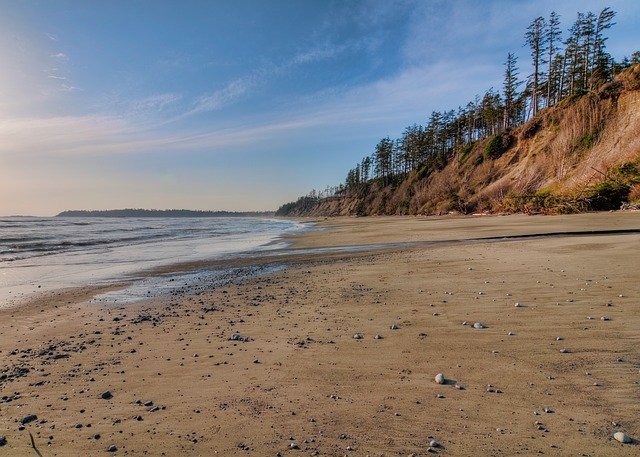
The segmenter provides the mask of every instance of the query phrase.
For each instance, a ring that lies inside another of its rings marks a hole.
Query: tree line
[[[577,14],[577,18],[563,38],[559,15],[553,11],[548,18],[537,17],[527,27],[524,37],[525,45],[530,52],[532,72],[523,80],[519,77],[518,57],[513,53],[508,53],[504,64],[503,83],[500,91],[491,88],[465,105],[451,110],[433,111],[424,125],[414,124],[405,128],[399,139],[383,138],[376,144],[373,152],[348,172],[344,184],[319,192],[315,190],[304,198],[311,201],[332,196],[342,196],[354,191],[361,191],[373,180],[387,186],[416,168],[428,172],[443,168],[456,153],[470,147],[478,140],[496,135],[521,125],[543,108],[553,106],[565,98],[579,96],[613,79],[615,75],[633,64],[640,62],[640,52],[634,52],[630,59],[626,57],[617,63],[606,50],[607,32],[614,24],[615,12],[607,6],[597,14],[590,12]]]

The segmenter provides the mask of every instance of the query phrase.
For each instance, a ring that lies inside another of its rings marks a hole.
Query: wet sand
[[[271,263],[286,264],[286,270],[246,281],[234,280],[224,286],[181,289],[169,296],[120,307],[88,302],[94,290],[70,290],[47,294],[23,306],[0,311],[0,434],[7,438],[0,455],[33,456],[28,431],[43,456],[109,455],[108,447],[116,446],[115,455],[326,455],[330,456],[455,455],[638,455],[640,445],[618,443],[611,436],[620,429],[636,439],[640,438],[640,234],[631,232],[463,242],[454,240],[558,232],[639,229],[640,212],[548,217],[387,218],[335,219],[320,222],[317,230],[294,237],[292,250],[273,259],[262,258],[236,260],[238,266]],[[305,250],[312,247],[374,245],[354,253]],[[449,381],[442,386],[433,380],[441,372]],[[178,268],[208,267],[203,263]],[[441,444],[429,450],[433,438]],[[21,424],[31,414],[38,418]],[[477,321],[487,328],[473,329]]]

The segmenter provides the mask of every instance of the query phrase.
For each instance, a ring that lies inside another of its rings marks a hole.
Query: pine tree
[[[518,97],[517,88],[521,83],[517,78],[518,74],[517,63],[517,58],[513,53],[508,53],[506,62],[504,63],[505,67],[503,87],[504,106],[503,121],[503,128],[508,129],[514,124],[516,108],[516,100]]]
[[[610,28],[614,25],[613,19],[616,13],[607,6],[600,13],[597,18],[594,35],[593,52],[592,61],[594,65],[590,87],[592,88],[594,82],[601,83],[610,79],[611,75],[611,57],[605,50],[605,46],[607,38],[604,35],[604,31]]]
[[[583,15],[580,27],[580,36],[582,40],[581,42],[580,49],[582,56],[583,63],[582,86],[583,90],[588,90],[588,81],[592,71],[593,61],[591,57],[594,48],[595,30],[595,25],[596,17],[593,12],[589,12],[585,15]]]
[[[548,54],[547,61],[548,61],[547,84],[546,106],[551,106],[552,82],[557,79],[557,73],[553,70],[557,70],[557,65],[554,65],[555,56],[558,50],[558,45],[561,35],[561,31],[559,27],[560,21],[559,16],[556,12],[551,12],[547,25],[545,33],[546,37]]]
[[[526,42],[530,49],[534,70],[531,79],[531,97],[532,113],[534,117],[538,110],[539,106],[538,98],[541,75],[540,68],[545,62],[545,56],[547,40],[545,34],[546,20],[542,17],[535,18],[527,29],[525,36]]]

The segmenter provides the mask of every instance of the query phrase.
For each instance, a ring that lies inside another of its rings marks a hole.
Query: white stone
[[[479,322],[477,322],[473,324],[473,327],[476,329],[484,329],[485,327],[485,325]]]
[[[439,384],[445,384],[446,382],[445,376],[441,373],[438,373],[435,377],[435,382]]]
[[[618,441],[625,444],[632,443],[633,441],[631,437],[620,431],[617,432],[612,436]]]

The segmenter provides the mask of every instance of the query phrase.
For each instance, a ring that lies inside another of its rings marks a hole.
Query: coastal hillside
[[[470,143],[454,151],[443,167],[427,163],[391,179],[377,178],[346,188],[336,195],[321,198],[311,195],[280,208],[277,215],[308,216],[430,214],[489,212],[526,212],[567,213],[594,210],[619,209],[623,204],[640,202],[640,65],[636,64],[622,72],[612,81],[584,94],[567,97],[555,106],[543,109],[522,125]]]
[[[432,112],[425,125],[409,125],[398,139],[382,138],[371,153],[349,171],[343,184],[311,193],[281,207],[276,214],[283,216],[430,214],[489,212],[529,212],[566,213],[596,210],[619,209],[621,205],[640,201],[640,50],[617,62],[606,50],[606,31],[615,25],[613,9],[605,8],[599,13],[578,13],[576,20],[563,38],[558,15],[553,12],[546,18],[536,17],[525,30],[525,45],[530,51],[532,73],[521,81],[517,55],[509,52],[504,63],[503,83],[500,91],[491,88],[465,105],[449,110]]]

